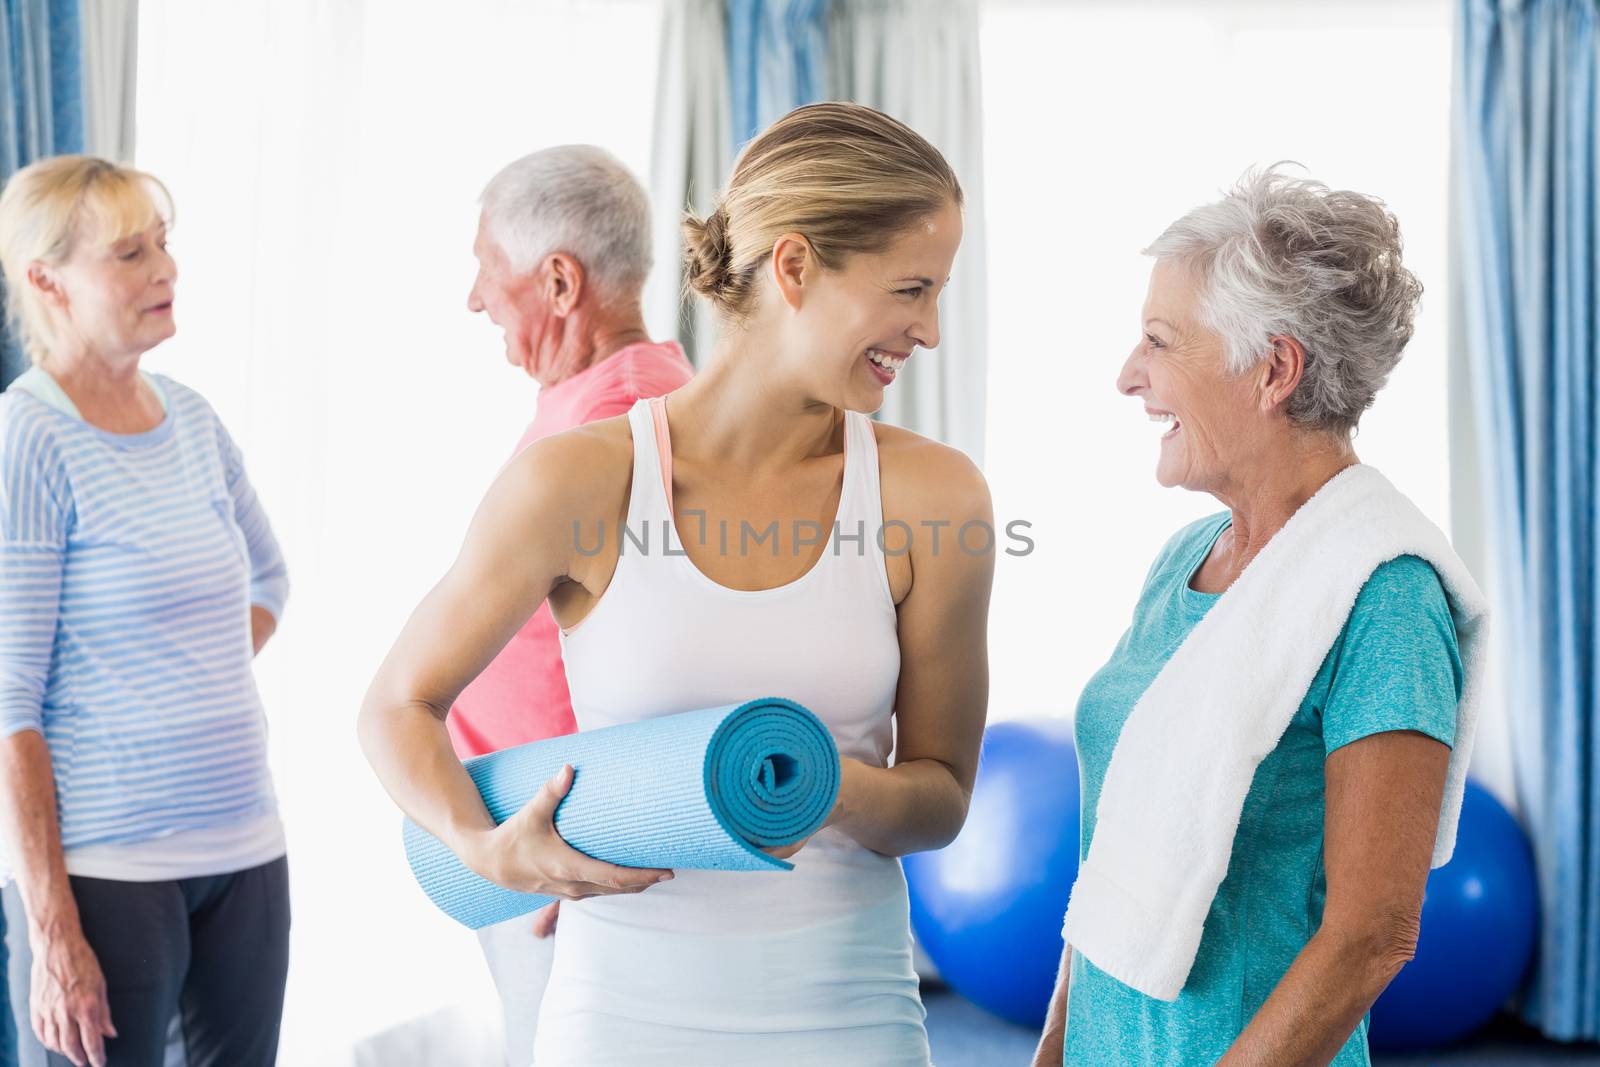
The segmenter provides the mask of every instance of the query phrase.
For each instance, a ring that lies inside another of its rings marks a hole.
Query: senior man
[[[468,297],[469,310],[484,313],[504,331],[506,359],[540,383],[535,415],[512,455],[536,440],[593,421],[625,414],[638,399],[667,394],[689,380],[693,370],[676,342],[651,342],[641,315],[641,290],[652,263],[648,196],[632,174],[610,152],[585,144],[543,149],[507,165],[485,187],[474,251],[480,268]],[[554,619],[543,605],[455,702],[446,721],[457,755],[466,758],[576,730]],[[549,971],[558,904],[543,911],[480,931],[480,939],[502,1003],[509,1067],[526,1067],[531,1061],[538,1013]]]

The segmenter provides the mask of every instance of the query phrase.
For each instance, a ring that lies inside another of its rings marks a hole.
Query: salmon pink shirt
[[[459,695],[446,721],[456,754],[464,758],[576,731],[556,625],[547,604],[543,604],[478,677]],[[533,441],[594,421],[628,413],[638,399],[665,395],[689,381],[693,371],[677,342],[640,343],[628,346],[557,385],[540,391],[534,419],[515,448],[513,457]]]

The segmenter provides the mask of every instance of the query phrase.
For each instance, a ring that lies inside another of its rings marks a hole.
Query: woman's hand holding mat
[[[593,861],[641,869],[638,890],[656,882],[664,869],[755,870],[789,869],[792,865],[763,852],[800,844],[824,824],[833,810],[841,776],[838,752],[825,726],[807,709],[781,698],[670,715],[537,742],[470,760],[465,765],[498,828],[483,835],[468,856],[476,872],[431,835],[407,820],[403,831],[410,864],[424,890],[444,912],[477,929],[536,910],[558,896],[579,897],[616,889],[612,874]],[[522,891],[539,885],[545,892]]]
[[[543,784],[531,800],[506,821],[480,835],[471,851],[461,856],[467,867],[492,883],[521,892],[567,899],[582,899],[608,892],[637,892],[672,877],[670,870],[643,868],[621,868],[592,859],[568,845],[554,827],[555,812],[572,787],[574,769],[565,765]]]

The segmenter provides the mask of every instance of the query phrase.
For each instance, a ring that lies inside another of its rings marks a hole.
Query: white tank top
[[[625,537],[612,580],[587,617],[561,638],[576,722],[582,730],[776,694],[800,702],[828,723],[842,754],[884,767],[892,747],[892,709],[900,668],[896,613],[878,537],[882,516],[875,434],[866,415],[847,411],[843,482],[834,531],[804,531],[829,543],[807,573],[783,586],[762,590],[735,590],[709,579],[682,548],[685,543],[723,546],[722,531],[701,526],[692,514],[676,526],[670,499],[671,459],[663,399],[638,401],[629,414],[636,453],[625,532],[607,529],[606,538]],[[726,528],[727,552],[739,553],[741,530]],[[771,552],[773,540],[757,545],[753,525],[747,552]],[[579,531],[584,548],[594,550],[599,530]]]
[[[687,871],[638,895],[596,898],[563,906],[552,977],[539,1024],[539,1065],[653,1062],[706,1064],[755,1062],[920,1065],[929,1062],[922,1010],[912,967],[906,889],[898,860],[869,851],[837,831],[825,828],[793,858],[794,871],[746,873]],[[775,695],[799,701],[826,722],[843,756],[886,767],[893,743],[892,713],[900,666],[897,625],[879,533],[883,521],[875,434],[865,414],[846,412],[843,484],[833,530],[811,533],[827,540],[821,556],[803,576],[780,587],[746,592],[725,587],[704,575],[682,549],[702,536],[695,516],[675,526],[670,498],[671,462],[664,399],[640,400],[629,413],[635,453],[624,543],[611,582],[585,619],[561,636],[567,676],[579,730]],[[739,530],[728,529],[728,551],[739,553]],[[707,529],[706,543],[721,551],[719,530]],[[580,536],[590,550],[598,534],[591,529]],[[747,551],[771,551],[771,539]]]

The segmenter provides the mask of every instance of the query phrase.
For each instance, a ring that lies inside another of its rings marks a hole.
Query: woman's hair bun
[[[727,216],[720,207],[702,219],[690,214],[686,216],[683,224],[686,264],[686,282],[692,290],[715,301],[727,282],[731,253],[727,230]]]

